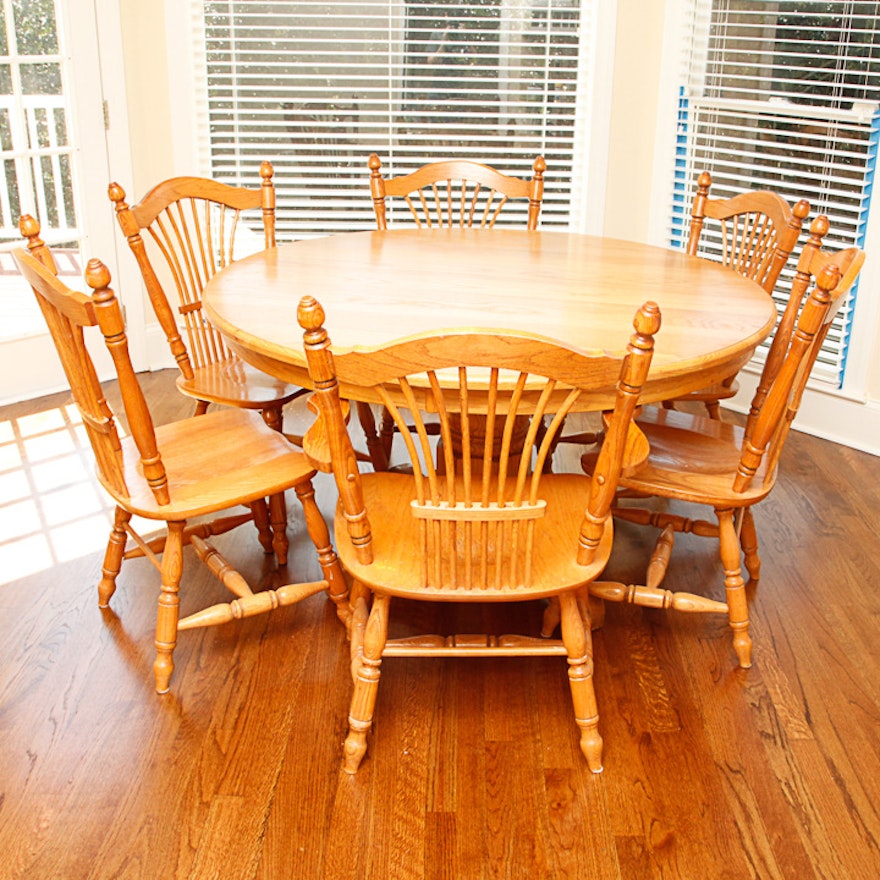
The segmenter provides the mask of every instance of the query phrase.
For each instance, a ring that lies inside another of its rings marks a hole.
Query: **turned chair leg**
[[[284,566],[287,562],[289,547],[289,541],[286,530],[287,524],[287,515],[286,500],[283,493],[278,493],[269,497],[269,507],[272,532],[272,545],[278,566]]]
[[[117,506],[115,510],[114,523],[109,538],[102,568],[102,578],[98,586],[98,603],[100,608],[108,608],[110,599],[116,590],[116,579],[120,571],[127,542],[127,536],[126,525],[130,522],[132,514]]]
[[[393,418],[388,410],[383,407],[382,417],[380,422],[379,435],[380,442],[385,456],[386,467],[390,464],[395,427]]]
[[[170,679],[174,669],[173,654],[176,645],[179,614],[179,586],[182,573],[184,533],[186,521],[167,523],[167,537],[161,563],[161,573],[162,585],[158,603],[155,645],[157,652],[154,667],[157,693],[163,694],[168,692]]]
[[[307,531],[315,547],[324,580],[328,583],[328,596],[335,605],[337,615],[341,622],[350,628],[351,611],[349,605],[349,591],[336,553],[332,545],[328,528],[316,502],[314,489],[311,480],[295,485],[295,491],[303,508]]]
[[[600,598],[585,591],[579,594],[579,601],[585,625],[589,626],[592,632],[603,627],[605,619],[605,602]],[[541,634],[541,638],[551,638],[561,619],[561,613],[558,596],[552,596],[548,601],[543,613]]]
[[[270,523],[268,506],[265,499],[258,499],[249,505],[254,517],[254,524],[257,529],[260,543],[265,553],[269,554],[273,552],[273,535]]]
[[[269,505],[271,524],[271,545],[268,549],[259,522],[257,526],[260,533],[261,543],[267,553],[274,551],[279,566],[286,565],[289,547],[289,543],[286,533],[287,519],[286,502],[282,493],[269,498]],[[261,415],[266,425],[279,433],[283,433],[283,413],[280,405],[261,410]]]
[[[740,542],[744,555],[745,566],[750,576],[749,586],[756,586],[760,577],[761,562],[758,553],[758,540],[752,512],[750,507],[742,508],[741,517]]]
[[[369,617],[371,593],[367,587],[357,580],[352,583],[349,600],[350,618],[348,632],[350,643],[350,669],[353,683],[357,683],[357,676],[363,656],[364,641],[367,621]]]
[[[576,596],[571,592],[559,596],[562,640],[567,652],[569,668],[568,672],[576,722],[581,731],[580,747],[592,773],[602,773],[602,758],[603,742],[598,730],[598,711],[593,681],[592,639],[589,625],[585,624]]]
[[[387,471],[389,463],[388,456],[376,426],[374,413],[370,404],[363,402],[356,402],[356,408],[359,422],[366,442],[368,457],[375,471]]]
[[[197,400],[195,409],[194,414],[195,416],[204,415],[207,411],[209,406],[209,402],[204,400]]]
[[[749,634],[749,620],[745,589],[740,562],[740,545],[734,522],[734,513],[732,509],[716,509],[719,525],[719,540],[721,561],[724,570],[726,594],[730,625],[733,631],[733,645],[741,668],[751,667],[751,655],[752,643]]]
[[[543,613],[541,635],[542,638],[551,638],[561,619],[561,614],[558,596],[551,596],[548,601]]]
[[[344,745],[344,772],[355,774],[367,750],[366,738],[372,722],[380,676],[381,660],[387,637],[390,596],[377,594],[373,599],[372,607],[366,627],[363,655],[358,670],[350,709],[349,720],[350,729]]]

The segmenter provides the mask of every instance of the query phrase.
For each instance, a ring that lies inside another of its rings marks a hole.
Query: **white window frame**
[[[113,287],[127,311],[129,349],[136,369],[147,368],[146,339],[139,273],[131,260],[118,260],[120,236],[105,194],[112,162],[121,178],[131,176],[131,158],[123,70],[123,54],[118,3],[108,0],[57,0],[57,24],[65,64],[64,87],[70,113],[67,120],[70,142],[74,144],[72,174],[78,220],[77,227],[83,263],[96,256],[111,270]],[[31,398],[69,387],[47,330],[43,327],[33,333],[0,342],[0,371],[9,381],[0,387],[0,400],[5,403]],[[101,379],[114,376],[113,366],[101,339],[91,348]],[[64,279],[73,287],[87,289],[82,276]],[[105,129],[104,106],[109,109],[110,129]],[[39,205],[29,208],[25,201],[22,209],[39,212]]]
[[[805,393],[795,425],[799,430],[875,454],[880,454],[880,302],[880,260],[872,257],[880,252],[880,207],[875,200],[867,224],[864,248],[868,256],[860,278],[860,293],[855,305],[845,373],[842,386],[837,388],[811,382]],[[651,243],[668,247],[676,146],[678,93],[682,78],[682,60],[688,35],[685,14],[687,0],[667,0],[664,34],[664,51],[659,87],[659,107],[656,122],[656,145],[649,229]],[[728,406],[739,412],[747,411],[758,379],[759,367],[747,366],[740,374],[740,392]]]

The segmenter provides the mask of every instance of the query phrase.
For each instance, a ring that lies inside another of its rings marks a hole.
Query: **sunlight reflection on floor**
[[[51,568],[56,564],[104,550],[112,523],[113,505],[101,489],[94,472],[94,459],[77,408],[72,403],[26,416],[0,422],[0,585]],[[144,531],[153,531],[156,527],[149,523]]]

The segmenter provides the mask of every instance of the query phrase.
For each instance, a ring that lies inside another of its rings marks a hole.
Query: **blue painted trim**
[[[680,249],[684,248],[686,240],[686,228],[689,215],[686,200],[687,182],[686,178],[688,145],[689,105],[684,86],[679,88],[673,194],[672,214],[670,228],[670,244],[673,248]]]

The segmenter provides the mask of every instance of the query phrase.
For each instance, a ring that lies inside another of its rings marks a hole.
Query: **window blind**
[[[743,0],[690,0],[685,24],[688,29],[678,112],[678,136],[670,235],[673,245],[684,246],[698,173],[707,169],[713,176],[712,197],[727,197],[749,189],[774,189],[792,204],[803,197],[811,203],[810,221],[818,213],[828,214],[831,227],[824,246],[832,250],[853,245],[863,246],[880,137],[880,3]],[[816,380],[839,387],[843,382],[847,348],[857,293],[855,287],[835,319],[812,377]],[[777,303],[781,312],[789,291],[797,250],[777,288]],[[703,254],[712,257],[719,245],[704,233]]]
[[[259,162],[268,158],[276,168],[278,240],[374,227],[367,158],[376,151],[388,176],[406,173],[439,158],[465,158],[489,164],[515,176],[530,177],[535,156],[543,154],[548,166],[542,227],[566,227],[577,208],[573,203],[579,171],[575,132],[584,129],[585,106],[576,99],[577,74],[588,58],[591,11],[589,0],[383,0],[379,2],[207,0],[192,4],[196,27],[204,36],[203,51],[195,61],[203,84],[199,117],[205,164],[212,177],[244,185],[257,183]],[[504,223],[524,225],[526,216],[504,210]]]

